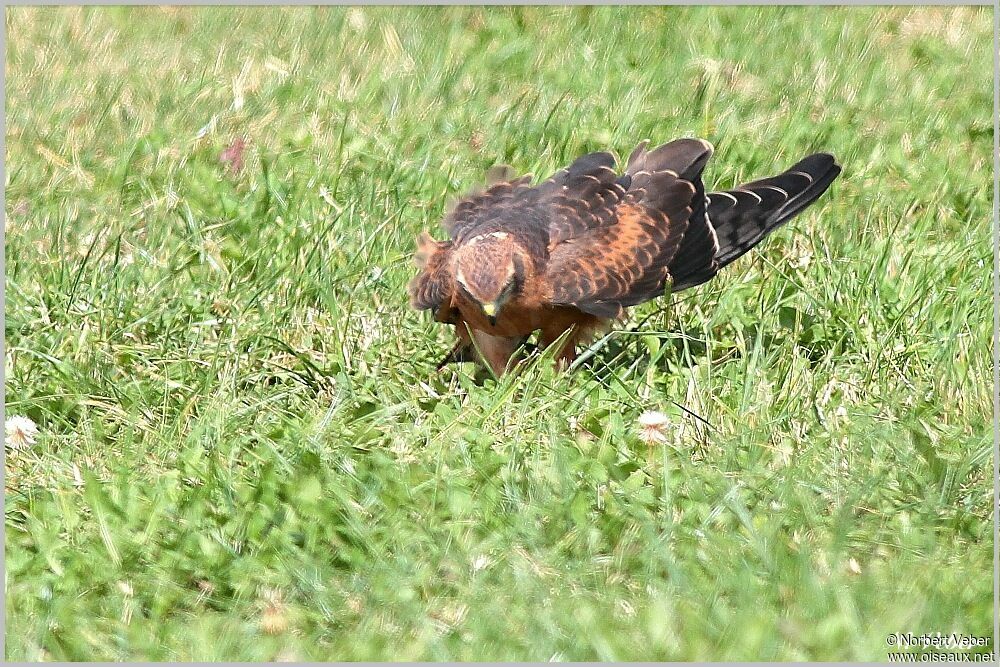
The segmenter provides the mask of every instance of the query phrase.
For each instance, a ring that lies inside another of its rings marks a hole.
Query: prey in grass
[[[714,150],[707,141],[685,137],[648,151],[644,141],[629,156],[622,176],[615,171],[615,158],[607,151],[585,155],[539,184],[531,185],[531,176],[513,177],[505,167],[490,172],[487,189],[468,195],[446,216],[443,225],[450,239],[436,242],[426,231],[418,238],[415,260],[420,270],[409,286],[411,306],[432,311],[436,320],[454,326],[459,340],[444,361],[484,361],[497,376],[506,371],[516,350],[537,330],[541,348],[557,343],[556,362],[568,365],[576,358],[577,348],[624,314],[627,308],[661,296],[668,286],[675,292],[704,283],[760,242],[766,235],[795,216],[821,196],[842,170],[831,154],[817,153],[804,158],[783,173],[724,191],[706,193],[701,174]]]

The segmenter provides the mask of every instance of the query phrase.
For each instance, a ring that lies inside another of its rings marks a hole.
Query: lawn
[[[992,634],[991,305],[992,14],[972,8],[185,8],[16,8],[7,8],[5,408],[38,424],[33,445],[5,451],[6,657],[12,660],[886,660],[890,632]],[[543,178],[584,152],[609,149],[625,157],[641,138],[661,142],[683,135],[703,136],[717,147],[705,175],[710,189],[777,173],[811,151],[833,151],[845,171],[819,202],[707,285],[638,307],[581,369],[558,375],[543,357],[496,381],[467,366],[433,370],[450,345],[449,332],[406,304],[414,237],[424,228],[438,237],[445,208],[500,161]],[[670,414],[667,442],[651,447],[637,439],[636,418],[647,409]]]

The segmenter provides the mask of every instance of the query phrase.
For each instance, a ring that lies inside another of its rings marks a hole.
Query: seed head
[[[14,416],[6,420],[5,425],[5,442],[7,447],[16,451],[25,449],[34,444],[38,431],[37,425],[29,418],[21,416]]]
[[[649,445],[657,444],[661,444],[667,441],[667,436],[666,429],[669,423],[669,417],[664,413],[657,411],[645,411],[638,419],[638,435],[639,439]]]

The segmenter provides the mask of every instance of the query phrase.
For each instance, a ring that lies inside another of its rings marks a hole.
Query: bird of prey
[[[701,174],[713,151],[711,143],[686,137],[649,150],[645,141],[631,153],[622,176],[615,171],[615,158],[605,151],[585,155],[539,184],[531,185],[531,176],[514,177],[507,168],[490,170],[487,188],[462,198],[443,221],[450,240],[437,242],[425,231],[418,237],[415,262],[420,269],[408,286],[412,307],[432,311],[437,321],[454,325],[459,340],[439,367],[450,361],[484,361],[497,376],[505,372],[515,351],[537,330],[540,348],[560,341],[556,362],[567,364],[575,360],[577,347],[620,317],[631,306],[704,283],[819,198],[841,171],[832,154],[810,154],[781,174],[724,191],[706,193]]]

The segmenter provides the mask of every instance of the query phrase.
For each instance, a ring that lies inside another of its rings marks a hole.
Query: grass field
[[[7,8],[5,410],[39,424],[34,446],[6,453],[6,658],[14,660],[488,659],[493,660],[886,660],[890,632],[992,634],[991,266],[992,16],[985,8],[692,8],[18,9]],[[663,141],[682,135],[703,136],[717,147],[705,177],[710,188],[777,173],[811,150],[835,152],[845,171],[822,201],[704,287],[640,307],[583,369],[559,376],[544,358],[497,382],[464,366],[434,374],[450,334],[406,305],[414,236],[427,227],[438,237],[444,208],[499,161],[543,177],[585,152],[607,148],[625,156],[641,138]],[[649,448],[636,437],[636,418],[648,409],[672,415],[667,444]]]

